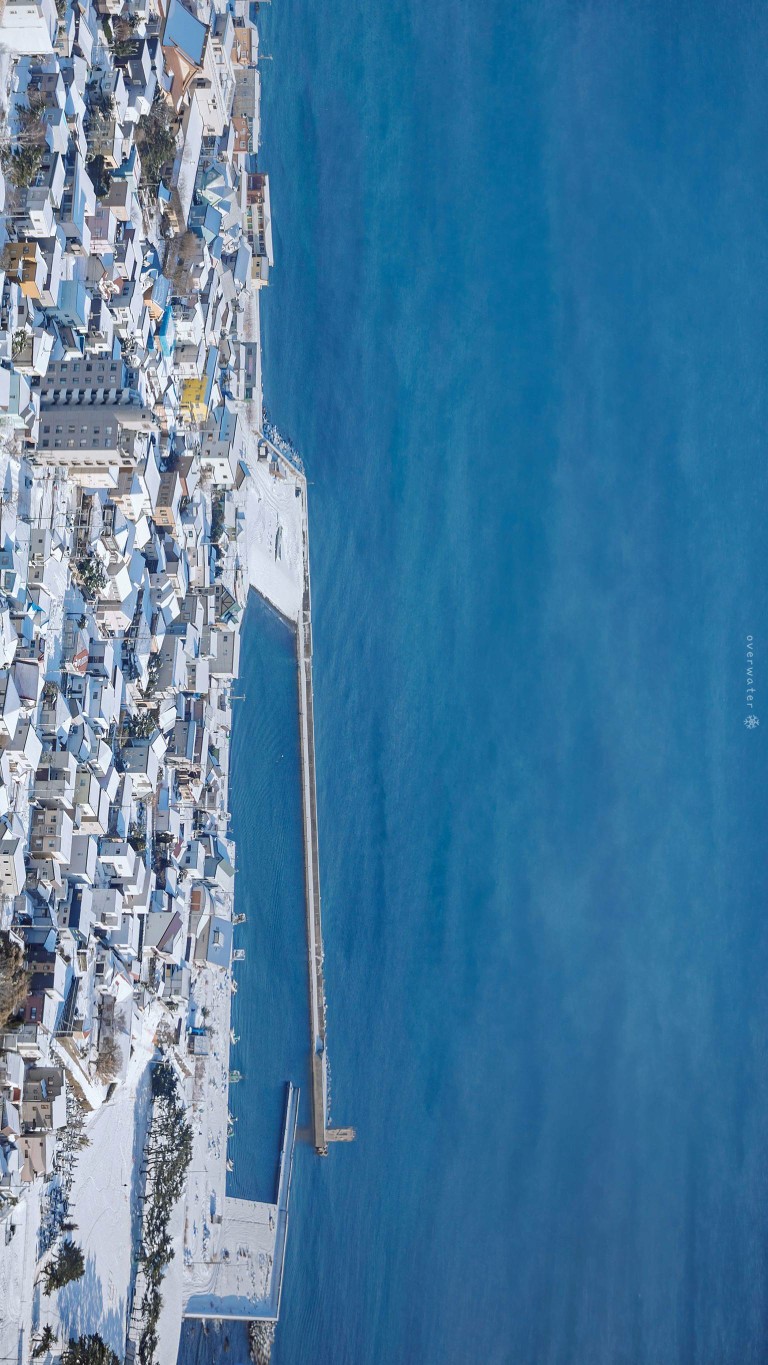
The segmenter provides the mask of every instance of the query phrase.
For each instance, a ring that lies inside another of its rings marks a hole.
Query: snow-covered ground
[[[35,1295],[34,1282],[38,1231],[40,1224],[40,1199],[42,1192],[42,1182],[37,1182],[0,1223],[0,1360],[16,1361],[26,1359],[23,1348],[30,1343]]]
[[[76,1225],[71,1236],[84,1249],[85,1276],[47,1298],[36,1281],[45,1259],[37,1265],[38,1233],[44,1184],[39,1179],[0,1224],[0,1359],[26,1360],[32,1333],[50,1322],[62,1342],[72,1335],[98,1331],[122,1358],[125,1344],[126,1314],[133,1264],[132,1254],[139,1237],[139,1177],[150,1102],[149,1065],[155,1052],[154,1033],[162,1006],[154,1005],[143,1018],[142,1030],[135,1043],[125,1084],[117,1088],[113,1099],[95,1109],[84,1128],[90,1144],[82,1149],[76,1164],[67,1218]],[[94,1101],[93,1086],[82,1086],[89,1101]],[[70,1070],[77,1069],[67,1056]],[[78,1084],[85,1079],[78,1070]]]
[[[221,1212],[225,1198],[231,1004],[231,977],[218,968],[204,967],[194,972],[192,1012],[201,1023],[206,1009],[205,1024],[209,1031],[210,1049],[208,1057],[185,1057],[185,1063],[190,1071],[191,1102],[189,1116],[193,1129],[193,1148],[185,1198],[177,1213],[178,1226],[171,1228],[178,1250],[166,1273],[162,1286],[163,1308],[158,1329],[160,1346],[159,1359],[175,1361],[180,1332],[182,1307],[196,1274],[196,1268],[207,1259],[210,1253],[214,1214]]]
[[[181,1332],[183,1303],[182,1263],[180,1250],[183,1236],[183,1227],[185,1212],[185,1202],[183,1198],[174,1208],[168,1227],[169,1234],[176,1251],[163,1279],[161,1287],[162,1308],[158,1325],[158,1349],[155,1357],[156,1365],[174,1364],[177,1359]]]
[[[305,485],[303,479],[286,460],[258,460],[254,448],[248,452],[251,476],[246,485],[246,515],[245,550],[249,583],[283,615],[297,622],[301,605],[303,588],[303,541]]]
[[[188,1290],[187,1309],[195,1315],[215,1317],[225,1311],[233,1315],[250,1313],[257,1304],[268,1305],[276,1250],[277,1209],[275,1205],[227,1198],[224,1207],[224,1221],[215,1238],[214,1255],[204,1264],[194,1266],[185,1277],[185,1286]]]
[[[12,88],[13,75],[16,63],[16,55],[4,47],[0,51],[0,132],[6,131],[8,112]]]
[[[113,1098],[91,1116],[84,1129],[90,1145],[83,1149],[75,1171],[68,1218],[77,1225],[71,1236],[84,1249],[85,1275],[48,1298],[39,1295],[39,1327],[50,1322],[62,1342],[73,1336],[98,1331],[122,1359],[126,1336],[126,1312],[130,1294],[133,1260],[140,1233],[140,1171],[151,1101],[149,1066],[156,1052],[154,1033],[164,1009],[156,1001],[144,1016],[140,1034],[136,1037],[125,1083],[117,1088]]]

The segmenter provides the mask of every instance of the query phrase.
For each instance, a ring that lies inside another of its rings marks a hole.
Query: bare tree
[[[29,982],[29,975],[24,963],[24,949],[6,934],[0,934],[0,1023],[13,1018],[19,1011],[27,995]]]
[[[114,1037],[109,1037],[104,1040],[100,1047],[95,1069],[97,1078],[103,1082],[112,1082],[120,1072],[122,1064],[122,1056],[121,1051]]]

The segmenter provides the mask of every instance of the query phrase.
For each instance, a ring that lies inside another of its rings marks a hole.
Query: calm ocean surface
[[[262,10],[263,165],[271,175],[276,265],[264,302],[266,400],[272,417],[304,454],[310,476],[320,830],[334,1121],[358,1126],[358,1142],[321,1161],[299,1150],[276,1365],[674,1365],[743,1365],[768,1359],[768,70],[768,12],[762,4],[411,1],[374,5],[281,0]],[[285,1076],[301,1080],[307,1026],[293,654],[288,630],[256,604],[247,625],[232,802],[249,949],[236,1005],[246,1083],[237,1088],[236,1194],[270,1194]],[[747,636],[754,637],[757,730],[746,730]]]

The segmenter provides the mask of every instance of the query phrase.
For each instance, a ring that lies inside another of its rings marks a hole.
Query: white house
[[[107,930],[119,929],[124,911],[122,890],[115,887],[98,887],[93,889],[92,900],[92,906],[95,919],[97,923]]]
[[[15,735],[21,712],[21,703],[14,679],[10,672],[3,672],[0,676],[0,738],[12,740]]]
[[[72,840],[70,860],[66,875],[72,881],[92,886],[95,881],[98,852],[97,839],[91,834],[81,832],[74,835]]]
[[[61,806],[71,814],[73,814],[77,765],[74,754],[66,751],[48,754],[44,765],[38,768],[35,775],[34,790],[34,797],[41,805],[51,807]]]
[[[55,864],[68,864],[70,860],[73,832],[73,821],[68,812],[61,808],[54,810],[39,808],[32,812],[29,844],[31,857],[37,861],[51,860]]]
[[[8,668],[12,662],[18,645],[18,637],[12,622],[9,609],[6,604],[0,610],[0,668]]]
[[[5,751],[12,769],[18,774],[23,773],[29,773],[37,769],[42,755],[42,742],[30,717],[24,715],[20,720],[14,737],[8,745]]]
[[[4,11],[0,20],[0,46],[18,56],[40,56],[53,53],[57,27],[57,12],[54,0],[6,0]]]
[[[82,833],[102,835],[106,834],[108,826],[110,801],[106,791],[100,783],[96,774],[87,766],[81,766],[78,770],[75,784],[74,799],[79,820],[79,827]]]
[[[26,874],[24,854],[24,839],[20,836],[7,829],[0,841],[0,891],[3,895],[14,896],[19,895],[25,886]]]
[[[126,841],[107,839],[102,839],[100,844],[99,855],[102,862],[111,868],[113,877],[118,880],[130,880],[134,872],[137,856],[133,847]]]
[[[238,630],[232,627],[225,626],[209,631],[210,674],[216,677],[237,677],[239,670],[240,648],[240,635]]]
[[[135,791],[138,796],[145,797],[153,795],[156,789],[160,774],[160,761],[157,754],[148,742],[133,744],[122,751],[122,760],[126,771],[131,774]]]

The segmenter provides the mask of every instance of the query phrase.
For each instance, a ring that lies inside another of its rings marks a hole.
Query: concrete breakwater
[[[317,819],[312,661],[312,634],[308,523],[306,479],[301,475],[301,491],[303,507],[303,589],[301,609],[296,631],[299,725],[302,785],[308,973],[312,1107],[312,1137],[316,1153],[326,1155],[328,1148],[327,1121],[327,1085],[326,1006],[323,962],[324,958],[319,871],[319,843]]]

